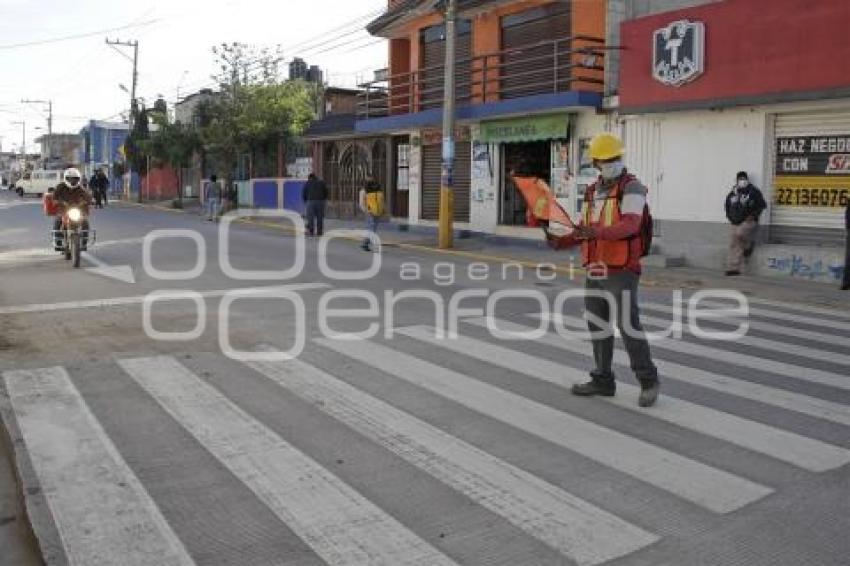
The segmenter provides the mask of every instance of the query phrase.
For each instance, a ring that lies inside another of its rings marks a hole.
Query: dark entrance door
[[[392,152],[393,165],[392,170],[395,178],[391,180],[392,192],[392,215],[401,218],[409,218],[409,167],[410,141],[408,136],[399,136],[393,138],[392,142],[393,154]]]
[[[549,183],[551,172],[551,142],[548,140],[532,142],[503,144],[503,173],[502,194],[500,212],[500,223],[504,225],[527,225],[526,213],[527,207],[525,201],[511,179],[512,173],[521,176],[534,176],[540,178]]]

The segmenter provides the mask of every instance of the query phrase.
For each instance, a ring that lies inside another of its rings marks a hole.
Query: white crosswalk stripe
[[[846,390],[850,390],[850,375],[831,372],[797,365],[777,360],[773,360],[691,342],[668,339],[653,340],[653,347],[664,349],[679,353],[721,361],[756,370],[763,371],[790,378],[828,386]],[[559,313],[551,313],[546,312],[529,315],[534,318],[541,318],[547,321],[573,330],[586,328],[586,323],[583,318]]]
[[[775,309],[755,307],[750,306],[749,311],[750,315],[754,315],[764,318],[786,322],[794,322],[822,328],[828,328],[845,332],[850,334],[850,321],[846,322],[823,317],[817,317],[800,314],[795,314]],[[700,302],[700,308],[706,308],[721,309],[727,307],[722,303],[705,300]],[[842,313],[836,309],[835,313]]]
[[[331,566],[361,566],[365,564],[389,566],[449,566],[454,562],[414,534],[309,457],[295,448],[172,358],[155,357],[119,361],[120,366],[132,377],[178,422],[227,468],[248,487],[319,555]]]
[[[776,307],[785,310],[801,312],[807,314],[822,314],[830,317],[841,318],[850,321],[850,312],[845,305],[844,310],[837,308],[826,308],[808,305],[796,305],[786,302],[782,302],[754,297],[747,297],[748,302],[772,307]]]
[[[3,377],[18,426],[63,544],[70,566],[118,564],[133,566],[187,566],[194,563],[156,506],[90,411],[63,368],[3,372]]]
[[[657,537],[547,483],[363,392],[308,364],[294,360],[286,362],[248,362],[249,366],[402,458],[432,475],[484,507],[502,516],[532,536],[548,544],[580,565],[599,564],[630,553],[655,541]]]
[[[683,382],[794,412],[844,425],[850,426],[850,407],[842,404],[752,382],[661,359],[655,352],[654,361],[662,377]],[[591,358],[592,352],[588,343],[566,340],[558,335],[548,334],[537,342]],[[527,332],[529,327],[514,322],[499,320],[498,327],[503,331],[516,333]],[[626,353],[615,349],[614,362],[629,368],[630,362]],[[484,318],[478,317],[464,320],[465,323],[487,328],[489,322]]]
[[[626,394],[611,398],[600,398],[609,403],[704,434],[709,435],[811,471],[820,472],[842,466],[850,462],[850,450],[844,449],[736,416],[665,395],[652,410],[639,409],[635,401],[639,392],[637,387],[622,382],[617,385],[619,392]],[[436,338],[433,327],[412,327],[400,330],[401,334],[519,373],[561,386],[566,386],[588,380],[585,372],[507,348],[465,336],[442,339]]]
[[[717,513],[726,513],[738,509],[771,493],[770,488],[684,457],[638,439],[557,410],[504,390],[376,343],[359,343],[353,349],[350,342],[319,339],[318,344],[416,385],[492,418],[534,435],[676,495]]]
[[[771,494],[785,490],[784,478],[828,472],[850,464],[850,448],[801,433],[798,424],[788,431],[780,418],[765,424],[741,408],[722,409],[664,392],[655,408],[637,407],[638,387],[619,381],[617,397],[592,400],[588,406],[609,416],[626,411],[646,424],[650,439],[663,432],[663,446],[636,436],[612,419],[604,424],[528,398],[521,392],[537,380],[564,388],[587,379],[585,371],[554,361],[560,351],[592,356],[589,343],[567,340],[551,330],[534,343],[553,355],[547,357],[524,352],[521,341],[503,341],[480,332],[439,340],[429,325],[393,329],[406,339],[395,343],[314,340],[318,352],[333,352],[368,369],[431,393],[448,409],[474,412],[587,459],[581,464],[624,474],[691,504],[690,522],[712,514],[734,513],[764,499],[766,506],[776,501]],[[668,540],[669,526],[648,521],[630,505],[653,504],[654,497],[613,505],[608,498],[584,495],[538,476],[523,460],[507,460],[444,428],[441,420],[426,420],[384,400],[382,392],[365,392],[340,372],[352,371],[349,364],[325,366],[324,357],[317,362],[244,361],[245,370],[272,382],[281,393],[299,398],[324,419],[330,418],[400,461],[406,462],[516,529],[541,549],[544,544],[572,564],[593,566],[629,556]],[[291,444],[223,392],[169,355],[117,360],[117,366],[172,419],[241,486],[246,487],[320,558],[332,566],[386,565],[421,566],[467,563],[419,532],[422,526],[405,525],[310,455]],[[179,524],[170,525],[108,436],[114,421],[104,430],[63,368],[2,372],[9,403],[71,564],[188,565],[194,562],[175,533]],[[663,360],[656,360],[663,380],[672,379],[844,426],[850,426],[850,406]],[[676,450],[675,430],[691,440],[697,436],[790,465],[767,474],[740,471],[756,464],[731,462],[730,452],[718,451],[702,462]],[[486,383],[470,371],[454,371],[453,361],[505,370],[524,378],[509,390]],[[506,319],[491,320],[504,332],[529,331],[531,316],[517,315],[526,324]],[[486,317],[463,318],[463,329],[487,328]],[[616,349],[614,362],[629,366],[626,353]]]
[[[739,344],[814,360],[819,361],[827,361],[832,363],[850,366],[850,355],[833,352],[828,352],[807,346],[777,341],[747,334],[736,339],[735,342]],[[672,321],[665,319],[641,314],[641,322],[648,326],[666,329],[671,327]],[[687,329],[687,324],[684,324],[682,330]],[[846,341],[850,342],[848,337]]]
[[[846,346],[850,338],[832,333],[820,332],[748,318],[746,321],[751,329],[794,338],[800,338],[820,343],[841,346]],[[677,314],[676,309],[669,305],[655,303],[641,302],[641,312],[648,311],[669,314]],[[717,324],[726,325],[737,327],[744,319],[711,317],[710,321]],[[669,326],[669,322],[665,321],[664,327]]]

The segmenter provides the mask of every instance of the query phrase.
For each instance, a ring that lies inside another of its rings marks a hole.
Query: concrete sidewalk
[[[11,451],[6,433],[0,423],[0,563],[4,566],[38,566],[43,564],[22,505],[22,495],[16,478],[13,471]]]
[[[437,248],[436,228],[428,226],[409,226],[405,223],[388,220],[379,226],[379,235],[385,246],[444,255],[449,258],[471,262],[480,261],[491,263],[516,262],[532,267],[542,264],[556,265],[560,273],[580,273],[580,263],[576,250],[568,251],[554,251],[548,248],[541,232],[539,239],[533,240],[524,238],[488,235],[456,230],[453,250],[441,250]],[[689,267],[656,267],[651,256],[645,263],[642,285],[652,287],[679,289],[726,289],[737,290],[749,296],[783,302],[839,309],[850,312],[850,292],[838,290],[837,286],[802,279],[778,278],[750,275],[727,277],[721,272]],[[167,203],[149,203],[141,206],[158,210],[184,213],[203,221],[203,211],[197,201],[189,201],[182,210],[173,209],[169,200]],[[335,230],[364,230],[364,219],[346,220],[325,218],[325,234]],[[245,223],[261,227],[292,233],[292,228],[286,221],[267,218],[248,218]],[[138,206],[134,203],[123,203]]]

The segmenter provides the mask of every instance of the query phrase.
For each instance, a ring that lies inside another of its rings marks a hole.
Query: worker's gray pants
[[[603,279],[588,278],[586,284],[585,309],[592,340],[593,351],[596,368],[592,374],[595,379],[602,381],[614,381],[614,374],[612,368],[615,336],[612,322],[616,319],[629,358],[631,367],[640,381],[648,381],[657,380],[657,369],[652,360],[649,345],[639,319],[638,296],[639,275],[630,271],[611,272]]]

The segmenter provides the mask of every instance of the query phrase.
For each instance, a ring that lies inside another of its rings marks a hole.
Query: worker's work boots
[[[605,378],[601,376],[597,371],[591,372],[591,380],[585,383],[573,385],[571,391],[573,395],[586,397],[593,396],[598,396],[611,397],[615,395],[616,391],[616,383],[613,376]]]
[[[641,390],[638,403],[640,407],[651,407],[656,403],[660,389],[660,382],[656,379],[651,380],[640,380]]]

